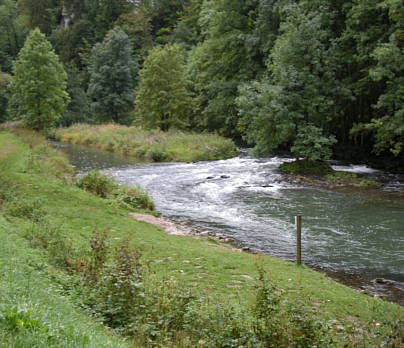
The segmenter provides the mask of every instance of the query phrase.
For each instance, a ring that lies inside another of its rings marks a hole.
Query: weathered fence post
[[[297,243],[296,248],[297,246],[297,252],[296,256],[297,264],[300,265],[301,263],[301,227],[302,217],[300,216],[295,216],[296,225],[297,233]]]

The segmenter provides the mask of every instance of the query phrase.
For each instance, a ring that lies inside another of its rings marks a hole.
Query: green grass
[[[90,241],[95,231],[108,233],[108,249],[112,250],[126,240],[130,240],[131,245],[142,250],[142,262],[148,266],[148,282],[150,288],[164,287],[168,282],[198,298],[208,298],[209,309],[217,306],[234,307],[239,316],[248,315],[256,300],[258,270],[257,263],[265,268],[279,292],[283,293],[282,298],[285,305],[303,303],[304,308],[315,309],[317,318],[331,327],[334,338],[351,346],[378,346],[390,335],[399,335],[394,325],[397,320],[404,317],[403,307],[366,296],[333,281],[307,267],[265,256],[258,256],[233,251],[230,246],[207,239],[198,240],[190,237],[168,235],[156,227],[128,217],[128,209],[112,206],[108,201],[66,183],[70,172],[58,178],[53,175],[47,175],[39,164],[43,160],[54,165],[53,173],[58,173],[66,164],[52,161],[51,149],[36,152],[31,138],[30,147],[14,135],[0,132],[0,164],[2,180],[0,200],[0,273],[1,307],[0,345],[20,347],[77,346],[124,346],[123,341],[88,317],[77,305],[84,301],[73,287],[75,276],[64,272],[60,265],[67,259],[85,260],[90,250]],[[52,259],[52,249],[49,245],[42,249],[33,249],[32,228],[44,228],[43,221],[60,233],[57,240],[64,242],[57,255],[57,259]],[[172,346],[193,346],[185,336],[179,335]],[[147,345],[138,337],[141,346]]]
[[[156,162],[169,161],[179,161],[190,162],[221,159],[228,158],[235,156],[237,152],[234,144],[231,140],[212,134],[205,134],[187,133],[179,131],[174,131],[164,132],[157,130],[150,131],[137,127],[128,127],[119,125],[109,124],[94,126],[83,124],[78,124],[64,129],[59,129],[56,134],[56,139],[65,142],[76,144],[83,144],[97,148],[105,151],[109,151],[133,157],[141,161],[152,161]]]
[[[56,273],[49,267],[47,258],[42,251],[31,248],[27,240],[21,237],[21,233],[15,225],[8,222],[0,215],[0,294],[0,346],[11,347],[129,347],[125,342],[112,334],[108,334],[103,326],[88,317],[87,313],[77,307],[69,297],[64,294],[64,289],[51,277],[64,276]]]

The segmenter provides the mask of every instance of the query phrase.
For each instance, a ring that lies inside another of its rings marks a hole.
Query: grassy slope
[[[56,138],[61,141],[76,144],[83,144],[97,148],[102,150],[114,152],[133,157],[141,161],[183,161],[188,162],[229,158],[236,155],[236,148],[234,144],[231,140],[212,134],[205,134],[185,133],[178,131],[163,132],[158,130],[149,131],[136,127],[129,127],[111,124],[106,124],[97,126],[84,124],[77,124],[67,128],[59,129],[56,134]]]
[[[171,236],[148,224],[135,221],[127,216],[128,211],[111,207],[107,201],[91,195],[73,186],[69,186],[57,179],[25,173],[25,160],[28,154],[27,147],[10,135],[0,133],[0,150],[3,154],[0,160],[0,168],[12,175],[13,183],[18,184],[15,193],[28,199],[35,199],[48,213],[56,224],[60,224],[73,243],[74,248],[88,248],[88,242],[94,230],[109,231],[111,244],[130,236],[134,244],[142,246],[155,277],[156,281],[173,277],[197,294],[209,294],[221,301],[230,298],[237,305],[244,306],[253,300],[254,282],[249,277],[255,278],[257,274],[256,264],[257,256],[231,251],[225,246],[209,240],[197,240],[190,237]],[[72,335],[68,329],[64,339],[72,340],[86,336],[101,340],[104,335],[97,329],[97,325],[84,325],[85,317],[69,301],[58,294],[58,289],[52,286],[48,276],[46,261],[39,251],[32,250],[22,238],[27,228],[18,217],[7,222],[1,217],[0,224],[0,232],[3,236],[8,234],[7,239],[19,277],[10,278],[10,263],[5,263],[8,254],[2,252],[0,266],[2,270],[1,287],[5,288],[10,281],[13,287],[21,288],[21,292],[11,292],[9,297],[2,304],[8,306],[23,306],[29,302],[29,308],[34,309],[33,316],[46,326],[54,321],[59,325],[69,329],[71,323],[77,319],[77,325],[72,326]],[[389,322],[404,314],[402,307],[368,297],[337,283],[310,269],[269,257],[261,256],[259,261],[267,268],[278,287],[285,290],[288,301],[303,300],[307,305],[317,307],[323,318],[343,320],[350,317],[366,326],[373,328],[379,323]],[[34,255],[32,265],[24,255]],[[34,280],[29,286],[31,290],[27,295],[28,278]],[[94,336],[88,330],[97,332]],[[115,344],[120,345],[118,339]]]
[[[56,272],[49,267],[47,259],[42,251],[31,248],[27,240],[22,237],[21,225],[9,222],[0,214],[0,330],[0,346],[13,347],[47,347],[51,346],[64,347],[124,347],[128,346],[124,341],[114,336],[107,334],[102,326],[89,318],[87,314],[75,307],[71,301],[63,295],[62,289],[51,278],[51,274]],[[5,134],[0,134],[0,172],[4,175],[11,175],[19,185],[28,185],[29,175],[17,174],[25,169],[25,162],[28,151],[15,137]]]

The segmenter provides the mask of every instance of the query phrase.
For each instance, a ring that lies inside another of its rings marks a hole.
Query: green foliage
[[[366,179],[363,179],[359,182],[354,184],[354,186],[361,188],[364,187],[371,187],[375,188],[380,187],[380,183],[377,182],[373,180],[365,178]]]
[[[340,171],[335,171],[330,174],[327,174],[326,177],[327,179],[338,182],[338,181],[342,181],[348,179],[356,179],[357,177],[357,175],[353,173],[344,172]]]
[[[338,116],[343,102],[350,94],[349,90],[343,86],[336,76],[340,65],[337,59],[337,47],[330,27],[333,22],[333,14],[326,4],[322,4],[315,12],[311,8],[311,3],[305,1],[285,8],[286,20],[281,24],[280,31],[270,56],[267,76],[260,81],[253,82],[240,87],[237,102],[241,118],[239,127],[246,132],[246,141],[256,145],[256,151],[261,154],[268,154],[282,145],[289,146],[296,141],[301,151],[303,143],[302,137],[297,139],[299,133],[303,130],[312,134],[312,143],[317,135],[329,128],[329,123]],[[329,149],[333,142],[332,137],[325,132],[327,137],[321,137],[317,140],[318,144],[326,144]],[[326,152],[314,154],[314,150],[311,156],[319,158],[330,155]],[[318,146],[316,151],[322,151]]]
[[[291,147],[291,151],[297,155],[295,156],[303,156],[306,161],[314,162],[320,160],[329,159],[332,154],[331,146],[337,142],[334,136],[326,137],[322,135],[322,130],[310,124],[303,127],[300,127],[293,146]]]
[[[121,185],[116,188],[114,192],[115,200],[120,203],[124,206],[131,208],[149,210],[154,210],[155,206],[154,202],[152,200],[144,189],[138,185],[136,186],[125,186]]]
[[[133,51],[134,53],[143,57],[147,55],[147,51],[151,49],[153,46],[152,28],[151,21],[151,15],[143,6],[134,11],[127,13],[122,14],[117,22],[117,24],[129,37],[131,41]]]
[[[333,170],[327,163],[319,161],[314,162],[303,160],[298,161],[290,162],[285,162],[281,164],[279,168],[281,172],[289,174],[295,174],[312,175],[323,176],[335,173]]]
[[[3,132],[0,136],[1,166],[0,196],[7,202],[14,196],[30,201],[40,198],[41,207],[47,214],[37,221],[27,218],[5,220],[0,213],[0,291],[2,295],[0,306],[0,342],[6,346],[27,347],[35,346],[80,347],[166,346],[249,347],[261,348],[271,346],[268,342],[282,342],[281,347],[322,347],[339,346],[368,347],[399,344],[402,338],[403,308],[384,301],[376,300],[332,281],[306,267],[264,256],[260,257],[263,265],[258,273],[258,283],[253,281],[257,273],[254,263],[255,255],[224,250],[225,244],[208,245],[206,240],[168,235],[152,226],[127,217],[127,211],[110,206],[108,201],[53,179],[51,173],[45,177],[27,173],[21,174],[21,161],[25,161],[29,154],[29,146],[25,145],[14,136]],[[33,137],[27,142],[39,146],[44,140],[39,137],[35,142]],[[353,323],[343,318],[354,315],[357,319]],[[24,323],[24,329],[15,329],[19,320]],[[31,330],[30,320],[38,321],[35,329]],[[90,317],[89,313],[99,317],[96,322]],[[271,277],[261,270],[271,269]],[[231,286],[236,279],[240,289]],[[113,329],[102,326],[101,322],[108,323]],[[9,318],[3,321],[6,313],[10,313]],[[121,333],[126,336],[123,343]],[[24,136],[32,133],[20,133]]]
[[[11,76],[7,74],[0,71],[0,123],[1,123],[7,120],[7,112],[8,102],[10,98],[9,86],[11,82]]]
[[[92,101],[92,108],[95,119],[99,122],[106,122],[111,121],[125,123],[128,113],[132,108],[134,98],[133,94],[135,79],[137,72],[137,66],[132,56],[130,40],[126,33],[119,29],[113,29],[107,35],[102,43],[99,43],[94,47],[91,59],[91,64],[89,68],[90,74],[90,81],[88,91],[89,96]]]
[[[77,181],[77,186],[100,197],[112,199],[112,203],[128,209],[135,209],[154,210],[154,203],[151,199],[146,191],[139,186],[130,187],[128,186],[116,184],[113,178],[107,175],[102,174],[97,170],[92,170]]]
[[[251,1],[231,0],[219,0],[217,1],[204,1],[200,11],[199,23],[202,34],[206,39],[193,48],[188,59],[187,70],[193,93],[197,96],[194,108],[193,126],[212,131],[217,131],[221,134],[232,136],[237,136],[238,132],[236,128],[239,116],[235,103],[238,85],[254,77],[259,67],[254,57],[254,51],[249,48],[247,40],[252,29],[252,18],[254,11],[254,7]]]
[[[90,111],[88,98],[86,93],[83,87],[83,82],[79,70],[73,66],[71,66],[65,69],[68,77],[67,82],[67,91],[71,99],[69,104],[62,116],[58,121],[58,126],[67,127],[73,124],[81,122],[88,122],[90,117]]]
[[[87,174],[81,177],[77,182],[77,186],[83,189],[99,196],[105,198],[111,194],[114,188],[114,179],[106,175],[102,174],[97,170],[92,170]]]
[[[107,32],[112,29],[119,17],[123,14],[129,12],[133,9],[133,5],[131,2],[124,0],[97,0],[97,7],[91,9],[95,14],[96,35],[97,39],[103,39]]]
[[[57,22],[61,8],[61,3],[51,0],[19,0],[18,3],[20,7],[23,17],[23,22],[30,30],[34,30],[35,28],[39,28],[41,32],[49,35],[53,27]]]
[[[1,0],[0,3],[0,71],[4,71],[11,74],[12,66],[12,62],[16,57],[25,40],[26,30],[22,24],[18,19],[19,12],[18,9],[17,2],[13,0]]]
[[[187,119],[189,112],[189,105],[191,101],[186,88],[186,81],[184,75],[184,55],[182,50],[179,45],[169,45],[154,48],[145,59],[142,70],[139,72],[140,80],[136,93],[135,112],[136,122],[141,124],[148,128],[158,128],[165,131],[171,128],[184,128],[187,124]]]
[[[200,134],[177,131],[173,130],[166,132],[154,130],[149,131],[142,128],[134,127],[128,127],[110,124],[98,126],[93,126],[82,124],[78,124],[65,129],[59,129],[57,132],[57,139],[64,142],[68,142],[76,144],[83,144],[95,147],[99,149],[133,157],[141,161],[181,161],[190,162],[208,160],[214,160],[234,157],[237,153],[236,147],[231,140],[212,134]]]
[[[63,112],[69,99],[66,89],[66,82],[67,76],[57,56],[54,52],[51,45],[40,31],[36,28],[28,37],[13,67],[13,77],[11,86],[12,96],[10,104],[10,112],[12,116],[18,119],[22,118],[26,126],[35,130],[41,130],[53,127]]]
[[[29,219],[35,221],[39,221],[44,215],[43,210],[38,206],[40,202],[36,201],[29,200],[25,200],[20,198],[21,199],[14,199],[10,201],[5,204],[3,209],[5,214],[13,217],[24,218]]]
[[[388,150],[396,157],[403,153],[404,135],[404,46],[404,31],[403,27],[404,19],[404,14],[402,10],[402,6],[395,1],[383,1],[379,6],[388,11],[394,32],[390,36],[388,42],[378,44],[370,56],[378,63],[370,69],[369,74],[370,78],[374,81],[385,85],[385,90],[379,96],[375,107],[377,117],[373,118],[370,123],[358,125],[352,129],[351,133],[372,132],[375,140],[374,151],[377,155],[386,150]]]

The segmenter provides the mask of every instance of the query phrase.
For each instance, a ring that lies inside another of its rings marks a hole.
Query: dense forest
[[[335,158],[366,162],[376,166],[398,171],[404,171],[404,7],[400,0],[133,0],[0,0],[0,121],[24,118],[25,123],[35,130],[81,122],[94,123],[114,122],[164,130],[171,128],[213,131],[254,147],[256,155],[266,155],[282,150],[313,159]]]

